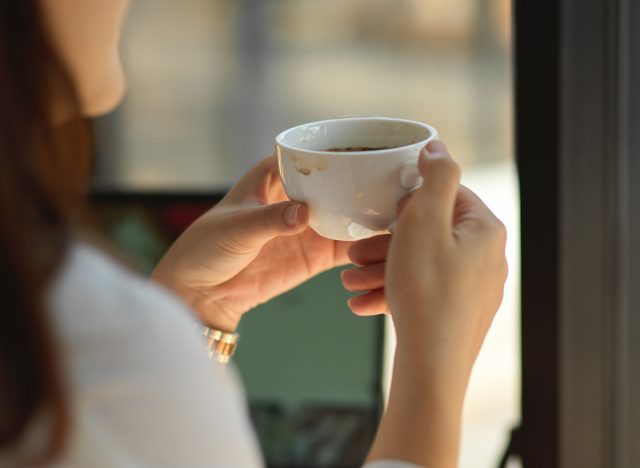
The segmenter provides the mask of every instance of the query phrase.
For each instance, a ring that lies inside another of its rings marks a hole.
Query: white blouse
[[[71,250],[51,290],[50,305],[69,385],[73,425],[68,451],[59,466],[74,468],[127,467],[260,467],[264,465],[248,415],[244,394],[233,367],[226,367],[206,357],[203,339],[194,332],[192,314],[182,302],[165,290],[130,272],[96,250],[84,244],[77,244]],[[402,468],[416,465],[390,461],[371,464],[375,468]],[[0,456],[0,466],[9,459]]]

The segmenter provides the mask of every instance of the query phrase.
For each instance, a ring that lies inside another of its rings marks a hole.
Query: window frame
[[[516,144],[521,187],[522,233],[522,422],[516,446],[525,467],[640,467],[640,447],[630,442],[640,437],[640,407],[631,399],[640,389],[640,370],[633,368],[633,358],[640,355],[640,315],[640,287],[640,226],[640,186],[632,182],[640,180],[640,148],[640,91],[632,85],[640,82],[640,32],[631,26],[640,24],[640,5],[632,0],[562,0],[558,2],[515,0]]]

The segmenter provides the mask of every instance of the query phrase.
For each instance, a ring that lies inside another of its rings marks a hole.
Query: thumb
[[[421,211],[436,225],[440,225],[447,230],[451,228],[455,206],[461,175],[459,167],[451,157],[445,145],[439,141],[433,141],[422,150],[419,160],[419,170],[424,181],[421,187],[414,192],[410,205],[412,209]]]
[[[228,235],[239,244],[252,248],[258,248],[277,236],[289,236],[298,234],[306,229],[308,221],[308,208],[303,204],[289,201],[267,205],[248,208],[234,214],[230,221]]]

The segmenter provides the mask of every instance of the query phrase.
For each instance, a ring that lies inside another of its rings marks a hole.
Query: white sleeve
[[[421,465],[417,465],[412,463],[396,460],[378,460],[367,464],[362,468],[426,468]]]
[[[121,269],[99,254],[82,247],[73,256],[55,287],[53,304],[71,389],[77,424],[73,438],[68,466],[95,466],[96,460],[81,459],[101,448],[128,462],[119,462],[117,466],[188,467],[238,467],[247,468],[263,466],[256,438],[249,420],[244,395],[233,368],[227,368],[207,358],[203,339],[193,331],[190,311],[170,294]],[[88,450],[88,443],[105,446]],[[90,437],[93,429],[101,437]]]

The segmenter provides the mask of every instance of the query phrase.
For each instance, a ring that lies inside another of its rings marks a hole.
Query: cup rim
[[[417,121],[406,119],[388,117],[370,116],[363,116],[361,117],[343,117],[327,119],[301,124],[290,128],[282,132],[276,136],[275,141],[276,145],[285,149],[307,154],[331,156],[342,156],[346,155],[353,156],[362,156],[385,155],[403,149],[424,146],[430,142],[438,139],[438,132],[433,126]],[[370,120],[402,123],[415,125],[423,128],[429,131],[429,135],[418,142],[400,146],[379,150],[349,151],[335,151],[313,150],[296,147],[285,143],[284,139],[289,133],[304,127],[315,125],[321,125],[329,122],[342,121],[372,121]]]

